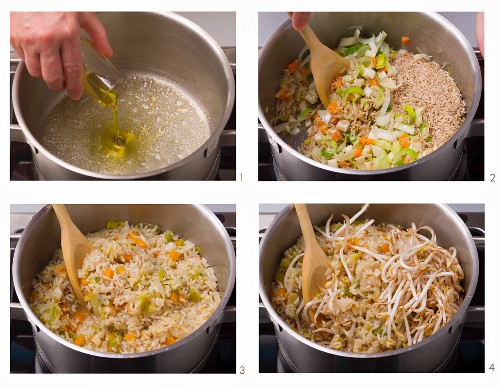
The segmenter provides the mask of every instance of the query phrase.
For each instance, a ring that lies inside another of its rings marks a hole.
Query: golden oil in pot
[[[101,173],[119,175],[142,173],[160,169],[188,156],[198,149],[212,134],[214,127],[201,103],[178,84],[169,80],[150,73],[140,72],[126,72],[123,76],[120,92],[116,100],[120,134],[119,142],[115,140],[115,119],[111,108],[104,108],[93,99],[86,95],[77,102],[66,96],[56,103],[47,116],[40,124],[39,139],[43,147],[56,156],[66,162],[81,168]]]

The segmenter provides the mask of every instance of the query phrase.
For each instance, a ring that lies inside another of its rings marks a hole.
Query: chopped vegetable
[[[111,279],[113,279],[114,275],[114,271],[112,269],[108,268],[106,268],[103,273],[103,275]]]
[[[188,297],[190,301],[195,302],[199,302],[201,299],[200,293],[198,291],[195,287],[190,287],[189,293]]]
[[[115,229],[123,227],[125,223],[124,221],[118,221],[108,220],[106,224],[106,228],[109,229]]]
[[[288,70],[293,73],[294,72],[298,69],[300,65],[300,61],[297,59],[295,59],[295,60],[288,64],[287,67]]]
[[[168,231],[165,234],[165,239],[167,243],[174,241],[174,234],[172,232]]]
[[[176,250],[173,250],[169,252],[169,258],[174,261],[176,261],[180,258],[181,254],[181,253]]]
[[[128,233],[127,238],[133,242],[134,244],[143,249],[144,249],[148,248],[148,244],[138,236],[140,235],[135,231],[133,231]]]
[[[170,345],[176,342],[176,340],[173,336],[169,336],[164,342],[165,345]]]
[[[86,343],[86,339],[84,335],[78,335],[74,340],[74,344],[79,345],[77,346],[82,346]]]

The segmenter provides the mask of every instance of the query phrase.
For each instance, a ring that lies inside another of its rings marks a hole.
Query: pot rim
[[[405,165],[385,169],[371,170],[344,169],[327,165],[311,159],[300,153],[295,149],[286,143],[273,129],[269,123],[259,98],[258,114],[261,122],[265,129],[270,140],[275,142],[294,156],[302,161],[307,163],[312,166],[332,172],[341,174],[357,176],[378,176],[387,174],[400,172],[426,162],[430,161],[446,150],[451,147],[457,142],[460,144],[467,131],[476,112],[479,104],[482,87],[481,72],[477,58],[473,50],[468,41],[459,29],[444,17],[435,12],[412,12],[414,13],[427,15],[436,23],[440,24],[448,29],[453,31],[455,36],[467,52],[467,56],[473,67],[475,85],[474,94],[469,111],[466,115],[464,121],[453,136],[444,144],[429,154],[417,160]],[[272,34],[262,47],[259,53],[259,64],[258,68],[259,74],[266,70],[262,68],[262,58],[268,50],[272,50],[278,35],[279,35],[291,25],[291,20],[287,20]]]
[[[211,49],[216,53],[220,63],[223,67],[227,84],[228,90],[224,113],[211,135],[198,149],[184,158],[174,163],[159,169],[147,172],[135,174],[110,174],[100,173],[78,167],[60,159],[44,148],[31,132],[22,114],[20,114],[19,89],[22,76],[32,76],[27,73],[27,69],[24,61],[20,62],[16,69],[13,82],[12,92],[13,108],[21,128],[29,143],[45,156],[53,162],[75,173],[96,179],[115,180],[127,180],[149,178],[175,169],[191,161],[191,159],[201,154],[213,141],[217,142],[221,133],[228,121],[233,109],[235,97],[235,83],[231,67],[222,49],[214,39],[203,29],[193,22],[180,15],[170,12],[135,12],[157,15],[179,24],[193,31],[205,43],[206,47]]]
[[[267,241],[268,231],[266,231],[262,239],[259,250],[259,291],[261,299],[274,324],[277,324],[287,333],[303,344],[328,354],[357,359],[370,359],[396,356],[402,354],[422,348],[431,342],[447,334],[455,331],[462,323],[465,312],[471,301],[475,291],[478,279],[478,254],[471,235],[467,240],[467,245],[472,252],[472,274],[467,292],[459,309],[451,319],[435,333],[416,344],[411,345],[405,348],[382,352],[366,354],[360,354],[337,350],[322,346],[307,339],[296,332],[285,323],[277,313],[271,303],[264,286],[263,273],[263,258],[262,250]],[[451,209],[447,204],[426,204],[435,206],[442,211],[452,216],[455,220],[460,222],[460,226],[463,232],[469,233],[468,229],[456,212]],[[289,205],[278,213],[269,226],[268,229],[272,228],[281,218],[285,216],[294,209],[293,205]]]
[[[93,350],[78,346],[64,339],[49,329],[32,311],[24,295],[21,284],[19,281],[19,274],[21,261],[18,246],[15,250],[12,269],[13,274],[14,286],[21,305],[30,323],[38,328],[54,340],[63,345],[69,348],[94,357],[102,357],[112,359],[127,359],[152,356],[168,351],[172,351],[194,339],[198,336],[205,333],[210,327],[215,326],[219,323],[219,319],[231,295],[235,282],[235,254],[233,246],[228,234],[223,225],[212,211],[202,204],[182,204],[196,207],[201,212],[207,215],[210,222],[224,236],[224,247],[229,256],[229,275],[227,285],[219,305],[210,317],[199,327],[189,335],[173,344],[149,351],[138,353],[131,353],[119,354],[102,352]],[[22,245],[23,239],[38,222],[43,217],[47,215],[52,209],[51,205],[47,204],[32,218],[21,235],[17,245]]]

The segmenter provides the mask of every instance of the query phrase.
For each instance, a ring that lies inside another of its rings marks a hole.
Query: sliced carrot
[[[285,301],[288,301],[288,292],[283,288],[278,288],[278,289],[274,291],[274,298],[283,297]]]
[[[83,286],[87,286],[89,283],[89,281],[85,278],[80,278],[80,284]]]
[[[170,345],[176,342],[176,340],[173,336],[169,336],[163,343],[167,345]]]
[[[86,317],[87,316],[78,311],[76,311],[74,317],[78,324],[79,323],[83,323],[85,321]]]
[[[409,136],[408,135],[407,133],[403,133],[399,138],[398,136],[398,140],[401,141]]]
[[[58,265],[56,268],[56,272],[57,272],[59,276],[65,276],[66,274],[66,270],[64,266],[62,265]]]
[[[131,255],[133,254],[127,253],[124,256],[124,260],[128,262],[131,261],[133,256]]]
[[[67,326],[70,331],[74,333],[77,331],[77,327],[72,324],[70,324]]]
[[[83,346],[85,344],[86,340],[85,336],[83,335],[79,335],[74,339],[74,343],[79,346]]]
[[[333,102],[330,102],[327,108],[328,112],[331,114],[335,114],[342,110],[341,109],[341,108],[337,102],[331,101]]]
[[[176,261],[180,258],[181,254],[181,253],[176,250],[171,250],[169,254],[170,259],[173,259],[171,260]]]
[[[353,158],[357,158],[361,156],[362,155],[362,151],[358,149],[355,149],[355,153]]]
[[[382,253],[386,253],[389,252],[389,244],[387,243],[380,245],[379,248]]]
[[[377,61],[376,57],[371,57],[370,55],[371,62],[374,68],[376,66],[377,62]]]
[[[365,137],[361,137],[360,139],[359,137],[359,140],[362,145],[372,145],[376,142],[372,139],[370,139]]]
[[[401,142],[401,146],[404,148],[408,148],[410,144],[409,141],[404,140],[402,141]]]
[[[339,77],[333,82],[332,82],[331,87],[334,91],[335,90],[342,86],[343,82],[341,77]]]
[[[355,238],[351,240],[351,244],[357,246],[359,245],[359,239],[357,238]]]
[[[112,269],[108,268],[106,268],[103,273],[103,275],[111,279],[113,279],[114,275],[114,271]]]
[[[127,341],[132,341],[136,338],[135,337],[133,334],[129,333],[128,333],[124,335],[124,339]]]
[[[37,296],[37,292],[33,290],[31,293],[30,297],[33,303],[36,300]]]
[[[116,270],[117,273],[120,274],[125,271],[125,268],[124,267],[120,265],[120,266],[117,267]]]
[[[179,294],[174,292],[172,292],[169,298],[172,302],[177,303],[178,303],[179,299]]]
[[[323,123],[323,124],[320,125],[319,129],[325,136],[327,133],[328,127],[327,125]]]
[[[288,64],[287,67],[288,70],[293,73],[294,72],[298,69],[300,65],[300,61],[297,59],[295,59],[295,60]]]
[[[331,135],[334,140],[336,141],[340,140],[342,136],[339,130],[334,130]]]
[[[286,100],[290,99],[293,94],[293,92],[291,93],[285,89],[281,88],[278,93],[278,100],[283,101],[281,100]]]
[[[402,45],[405,46],[409,45],[410,43],[410,37],[404,36],[402,36]]]
[[[140,238],[137,232],[133,231],[128,234],[127,238],[130,240],[139,247],[143,249],[146,249],[148,246],[148,244]]]
[[[310,70],[306,68],[303,68],[300,70],[300,74],[304,76],[306,76],[312,73],[311,72]]]
[[[367,80],[368,82],[368,86],[371,87],[375,86],[379,86],[380,84],[377,78],[375,76],[373,79],[369,79]]]

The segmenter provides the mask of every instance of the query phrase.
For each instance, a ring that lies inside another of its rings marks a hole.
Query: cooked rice
[[[61,249],[56,250],[50,262],[34,279],[30,305],[34,312],[47,327],[63,338],[78,345],[97,351],[120,353],[135,353],[153,350],[185,338],[203,324],[213,313],[221,301],[214,271],[200,254],[201,249],[188,240],[183,240],[169,231],[162,233],[159,227],[151,224],[139,224],[134,227],[125,222],[111,222],[109,227],[114,229],[105,229],[87,236],[94,249],[85,259],[82,268],[78,273],[81,283],[81,287],[87,301],[85,305],[81,304],[75,296],[67,275]]]
[[[408,229],[392,224],[373,225],[374,220],[352,221],[345,215],[346,221],[342,223],[331,223],[331,216],[324,228],[315,227],[317,240],[331,261],[325,287],[309,304],[304,304],[302,297],[302,259],[304,252],[304,242],[301,236],[297,243],[286,251],[282,259],[273,284],[272,304],[281,318],[299,334],[318,344],[337,350],[359,353],[374,353],[406,347],[419,342],[434,333],[452,318],[461,305],[463,290],[461,283],[464,276],[457,258],[456,248],[443,248],[437,245],[435,232],[428,226],[418,228],[414,224]],[[309,319],[308,310],[309,306],[314,312],[315,322]]]
[[[408,104],[424,108],[423,113],[424,120],[429,122],[429,127],[434,143],[435,149],[442,145],[450,139],[460,127],[464,120],[465,112],[465,104],[462,98],[461,93],[452,77],[435,61],[414,60],[413,55],[407,53],[398,55],[392,63],[399,69],[396,82],[402,86],[394,92],[394,107],[396,112],[403,113],[404,105]]]

